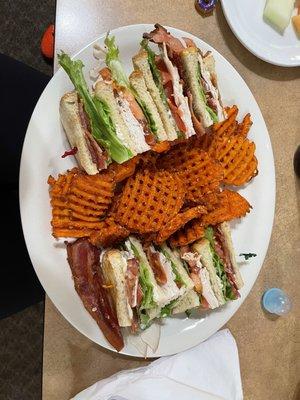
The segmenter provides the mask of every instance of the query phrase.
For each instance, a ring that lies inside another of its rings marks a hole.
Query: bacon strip
[[[73,276],[75,288],[86,309],[97,323],[106,338],[113,347],[119,352],[124,347],[124,343],[120,327],[118,323],[116,314],[109,296],[109,291],[103,287],[104,281],[100,270],[99,251],[96,247],[89,243],[88,239],[82,238],[73,243],[67,243],[67,250],[68,260]]]
[[[98,170],[101,170],[107,168],[107,158],[104,152],[103,153],[100,147],[94,138],[89,131],[85,131],[85,139],[93,161],[97,166]]]
[[[128,301],[130,306],[133,308],[137,306],[137,293],[138,287],[139,267],[139,263],[137,259],[136,258],[132,258],[132,259],[127,260],[127,270],[125,274],[126,292]]]
[[[101,148],[95,139],[90,132],[91,131],[90,122],[86,113],[84,109],[83,105],[81,101],[79,101],[78,104],[78,110],[81,123],[82,126],[85,132],[85,140],[91,156],[92,160],[97,166],[98,169],[101,170],[107,168],[107,155],[103,152]]]
[[[193,124],[195,131],[198,136],[201,136],[205,134],[205,130],[201,122],[202,121],[199,121],[194,112],[192,104],[192,94],[189,92],[187,92],[189,106],[191,114]]]
[[[143,37],[155,43],[160,45],[163,43],[165,43],[168,49],[168,53],[172,59],[174,55],[179,55],[185,48],[183,44],[179,39],[174,37],[161,25],[157,23],[154,25],[155,29],[149,33],[145,33],[144,32]]]
[[[182,119],[182,114],[181,112],[175,103],[174,98],[173,82],[172,79],[171,75],[168,70],[165,64],[165,63],[161,57],[157,57],[156,60],[156,65],[159,70],[162,80],[162,82],[164,89],[172,115],[175,121],[178,128],[181,132],[185,132],[188,130],[187,129]]]
[[[154,252],[149,248],[148,247],[147,252],[148,259],[152,268],[155,278],[158,284],[163,285],[167,283],[167,277],[163,266],[161,263],[158,252]]]

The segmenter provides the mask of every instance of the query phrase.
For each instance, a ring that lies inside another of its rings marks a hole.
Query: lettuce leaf
[[[169,107],[166,95],[163,86],[160,73],[159,70],[156,65],[155,61],[155,57],[156,55],[153,50],[149,47],[147,39],[143,39],[140,44],[143,49],[147,52],[148,57],[148,61],[153,78],[154,81],[156,85],[159,90],[160,96],[167,109],[169,109]]]
[[[156,137],[157,135],[157,133],[158,129],[151,113],[146,104],[146,103],[139,99],[138,94],[134,92],[135,98],[142,110],[146,118],[151,131]]]
[[[161,309],[160,313],[160,317],[164,318],[172,315],[172,310],[175,306],[178,301],[178,299],[175,299]]]
[[[206,109],[214,123],[217,123],[218,121],[218,117],[216,113],[207,105],[206,104]]]
[[[130,86],[129,80],[124,70],[124,68],[120,60],[119,55],[119,50],[115,43],[115,36],[111,36],[107,35],[104,41],[105,44],[107,48],[107,51],[105,61],[112,74],[112,78],[120,85],[129,88]]]
[[[217,275],[220,279],[222,283],[222,290],[225,300],[232,300],[236,299],[236,296],[233,291],[230,283],[228,279],[226,274],[224,265],[221,259],[215,250],[214,233],[213,228],[208,226],[205,230],[205,237],[210,243],[210,247],[212,254],[214,266],[216,270]]]
[[[149,272],[141,256],[140,255],[139,251],[136,247],[131,241],[131,248],[133,252],[135,257],[139,260],[139,282],[141,286],[143,294],[143,298],[141,304],[139,308],[139,311],[150,309],[155,307],[157,305],[156,304],[153,299],[153,288],[150,277]]]
[[[67,73],[84,105],[84,108],[89,118],[91,126],[91,133],[98,143],[105,148],[112,159],[119,163],[126,161],[133,156],[132,152],[123,145],[116,135],[115,128],[109,116],[109,107],[106,105],[90,93],[82,71],[84,65],[81,60],[73,60],[65,53],[63,52],[58,55],[59,63]]]

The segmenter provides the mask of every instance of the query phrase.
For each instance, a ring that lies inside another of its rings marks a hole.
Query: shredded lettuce
[[[105,44],[107,48],[106,56],[105,61],[112,74],[112,78],[120,85],[129,88],[130,86],[129,80],[124,70],[124,68],[120,60],[119,55],[119,50],[115,43],[115,36],[111,36],[107,35],[104,41]]]
[[[149,47],[147,39],[143,39],[140,44],[143,49],[147,52],[148,57],[148,61],[154,81],[156,85],[159,90],[160,96],[163,102],[168,109],[169,109],[169,107],[166,95],[163,86],[160,73],[159,70],[156,65],[155,60],[155,56],[156,56],[153,50]]]
[[[106,105],[90,93],[82,71],[84,65],[81,60],[73,60],[65,53],[63,52],[58,55],[59,62],[68,75],[74,85],[77,92],[83,103],[86,112],[89,118],[91,126],[91,133],[98,143],[105,148],[112,159],[119,163],[126,161],[133,156],[132,152],[123,145],[116,135],[115,128],[109,116],[109,107]]]
[[[222,283],[222,289],[223,295],[226,301],[228,300],[232,300],[236,299],[236,295],[234,293],[232,289],[232,287],[228,279],[226,274],[224,265],[221,259],[215,250],[214,233],[213,228],[208,226],[205,230],[205,237],[210,243],[210,248],[212,253],[214,266],[216,270],[217,275],[220,279]]]

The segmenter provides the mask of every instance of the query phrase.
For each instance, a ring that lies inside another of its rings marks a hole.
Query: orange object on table
[[[53,59],[54,55],[54,25],[52,24],[48,26],[48,27],[44,33],[41,42],[41,51],[42,53],[46,58]]]

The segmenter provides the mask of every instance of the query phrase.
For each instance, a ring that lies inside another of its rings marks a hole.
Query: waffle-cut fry
[[[72,170],[68,170],[66,174],[59,174],[57,179],[56,179],[50,175],[47,182],[49,184],[50,188],[50,193],[52,198],[56,196],[62,196],[66,194],[74,177],[78,172],[79,174],[79,169],[77,168],[73,168]]]
[[[239,126],[238,122],[235,120],[226,130],[224,133],[225,135],[230,137],[231,135],[236,134],[238,126]],[[215,133],[218,134],[218,132]]]
[[[201,218],[195,218],[195,219],[189,222],[182,228],[176,232],[169,238],[169,242],[172,247],[179,247],[187,245],[194,242],[195,241],[201,239],[204,235],[205,227],[204,229],[203,223]]]
[[[205,151],[208,151],[212,141],[213,137],[213,135],[208,133],[206,133],[200,136],[195,136],[197,135],[192,136],[189,140],[190,146],[188,147],[196,147]]]
[[[191,148],[186,144],[177,146],[157,161],[160,168],[178,172],[180,177],[185,183],[187,188],[186,201],[199,202],[207,194],[215,191],[219,186],[223,178],[224,171],[220,163],[216,161],[206,152],[196,147]]]
[[[246,137],[253,123],[251,119],[251,115],[249,113],[245,115],[241,124],[239,124],[235,133],[242,136]]]
[[[220,138],[215,138],[213,141],[209,152],[211,156],[217,159],[221,164],[224,170],[224,177],[223,181],[225,184],[239,186],[243,185],[257,175],[257,160],[254,154],[255,150],[255,144],[242,136],[238,135],[238,136],[235,135],[230,137],[225,136]]]
[[[53,231],[53,236],[57,238],[63,237],[66,238],[74,238],[89,237],[92,231],[87,229],[68,229],[54,228]]]
[[[100,216],[107,210],[107,204],[97,204],[93,202],[88,201],[82,198],[76,196],[72,194],[68,194],[68,203],[70,208],[76,210],[78,206],[79,207],[84,208],[86,214],[92,214]]]
[[[169,150],[171,146],[171,143],[167,141],[157,142],[153,147],[152,145],[152,150],[157,153],[161,153],[165,152]]]
[[[135,176],[128,178],[118,202],[118,206],[116,212],[116,220],[123,226],[134,232],[143,234],[144,233],[159,231],[164,225],[176,215],[181,208],[183,204],[185,192],[185,186],[176,173],[171,174],[169,171],[157,171],[146,170],[137,172]]]
[[[223,121],[221,126],[217,129],[214,127],[213,126],[213,130],[215,130],[215,134],[219,135],[217,136],[221,136],[233,125],[235,125],[236,117],[238,112],[237,108],[234,113],[233,113],[224,121]]]
[[[152,151],[148,151],[140,155],[139,158],[138,164],[140,168],[148,168],[152,169],[155,168],[155,165],[159,155],[157,152]]]
[[[167,240],[171,235],[190,221],[200,216],[201,215],[206,213],[206,211],[205,207],[201,206],[197,206],[192,208],[191,208],[176,215],[176,216],[166,223],[164,227],[159,231],[155,240],[156,244],[160,244]]]
[[[217,207],[212,210],[202,217],[202,222],[204,226],[210,225],[214,225],[237,218],[240,218],[246,215],[250,210],[251,206],[245,198],[238,193],[233,191],[228,190],[224,190],[220,195],[220,201]]]
[[[236,105],[234,105],[230,108],[228,108],[226,109],[227,117],[225,120],[218,123],[215,123],[213,126],[213,131],[216,132],[218,131],[220,134],[223,130],[224,132],[228,127],[236,118],[238,111],[238,109]],[[228,124],[229,119],[231,122],[229,123]]]
[[[72,220],[71,218],[58,215],[60,216],[53,216],[52,221],[52,226],[55,228],[61,228],[68,229],[72,228],[83,229],[101,229],[102,227],[101,221],[95,222],[91,222],[79,220]]]
[[[245,115],[242,122],[238,123],[236,119],[238,111],[235,105],[231,108],[228,108],[228,114],[227,118],[223,121],[219,123],[214,124],[212,129],[214,133],[211,135],[215,138],[218,137],[222,137],[224,136],[229,137],[233,135],[238,135],[246,137],[252,125],[251,115],[249,113]]]
[[[81,197],[81,198],[90,200],[97,204],[110,204],[114,193],[115,182],[114,184],[111,174],[104,174],[98,174],[90,176],[82,174],[79,174],[74,177],[72,184],[70,188],[70,192]]]
[[[91,231],[102,228],[100,220],[107,212],[114,194],[115,183],[111,173],[105,172],[91,176],[87,175],[76,168],[63,175],[59,175],[56,181],[51,175],[48,180],[50,187],[50,191],[52,211],[52,222],[53,236],[58,237],[61,235],[69,237],[73,231],[74,237],[84,237],[89,236]]]
[[[102,221],[101,222],[102,226],[101,229],[94,231],[90,234],[90,240],[93,245],[100,247],[106,247],[114,245],[125,239],[129,236],[130,232],[125,228],[115,222],[113,218],[109,217]]]
[[[117,183],[121,182],[134,174],[137,165],[139,161],[139,156],[137,156],[127,161],[122,164],[117,164],[119,163],[114,162],[109,166],[108,171],[112,174],[113,180]]]

